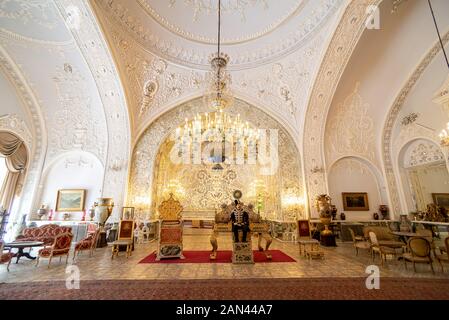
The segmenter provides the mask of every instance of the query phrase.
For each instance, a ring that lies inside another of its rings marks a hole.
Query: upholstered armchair
[[[433,273],[434,273],[433,265],[433,261],[431,255],[432,248],[431,245],[427,239],[422,237],[413,237],[408,240],[407,246],[408,248],[408,252],[403,254],[404,264],[405,268],[407,268],[407,261],[412,262],[415,273],[416,271],[416,263],[424,263],[429,264]]]
[[[399,247],[393,248],[395,247],[390,247],[384,246],[378,241],[376,233],[370,231],[369,234],[371,245],[371,252],[373,261],[374,261],[376,252],[379,254],[381,261],[381,265],[383,266],[385,260],[386,263],[387,259],[387,255],[392,255],[396,257],[398,253],[397,250]]]
[[[46,246],[42,249],[39,250],[37,260],[36,267],[38,266],[41,258],[49,259],[48,268],[50,268],[51,262],[54,257],[59,257],[61,262],[62,257],[66,255],[66,264],[67,264],[73,236],[71,233],[64,233],[55,237],[53,244],[50,246]]]
[[[440,254],[439,254],[434,251],[435,258],[439,263],[441,267],[442,271],[444,271],[443,264],[441,263],[449,263],[449,238],[448,236],[445,240],[445,247],[444,245],[445,250],[441,250],[441,247],[440,250]]]
[[[1,240],[0,243],[0,264],[7,264],[7,270],[9,273],[9,267],[14,254],[10,252],[11,249],[5,251],[4,253],[4,244]]]
[[[85,251],[89,250],[89,256],[92,257],[98,241],[98,239],[100,232],[100,228],[97,228],[93,233],[89,233],[86,237],[77,243],[76,243],[74,251],[73,260],[74,261],[81,251]]]
[[[356,236],[354,232],[351,228],[348,228],[352,238],[354,247],[356,251],[356,255],[358,255],[358,250],[361,249],[369,250],[371,249],[371,245],[370,242],[366,241],[365,240],[362,236]]]

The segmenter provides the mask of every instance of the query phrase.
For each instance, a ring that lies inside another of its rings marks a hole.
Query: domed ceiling
[[[337,9],[342,2],[341,0],[222,0],[222,33],[221,37],[225,52],[231,56],[230,69],[241,69],[269,62],[301,47],[311,38]],[[209,69],[209,56],[216,50],[218,17],[217,18],[218,1],[208,0],[112,0],[102,4],[110,8],[115,19],[132,34],[133,38],[148,50],[163,58],[175,63],[199,69]]]

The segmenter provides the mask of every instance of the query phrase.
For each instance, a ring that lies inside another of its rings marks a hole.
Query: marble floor
[[[300,255],[298,244],[274,240],[271,249],[281,250],[297,261],[289,263],[259,263],[252,265],[240,265],[211,263],[199,264],[138,264],[142,259],[156,250],[157,242],[136,244],[135,250],[128,260],[122,251],[117,259],[111,260],[111,247],[96,249],[93,257],[89,257],[87,252],[83,252],[74,264],[79,268],[81,280],[112,280],[119,279],[123,280],[168,279],[220,279],[243,278],[281,278],[362,277],[367,278],[366,267],[373,264],[379,265],[381,277],[406,278],[422,278],[449,279],[449,268],[447,264],[443,273],[439,264],[434,262],[435,274],[432,274],[428,265],[417,265],[418,273],[413,272],[411,264],[406,271],[402,262],[390,259],[382,268],[378,257],[372,262],[371,257],[367,251],[360,251],[357,257],[351,243],[338,243],[338,247],[331,247],[323,248],[326,256],[323,260],[309,260]],[[65,281],[67,276],[65,262],[59,263],[59,259],[53,260],[51,268],[47,268],[47,260],[43,260],[39,266],[35,268],[35,262],[22,258],[18,264],[12,263],[8,273],[5,265],[0,265],[0,283],[9,283],[39,281]],[[203,229],[186,229],[184,237],[184,250],[210,250],[209,237],[211,230]],[[219,250],[231,250],[231,239],[222,234],[219,239]],[[68,262],[72,265],[72,253]]]

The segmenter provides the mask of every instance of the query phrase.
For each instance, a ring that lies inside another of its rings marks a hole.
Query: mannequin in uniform
[[[249,226],[249,216],[248,212],[244,211],[243,212],[243,207],[241,203],[237,200],[235,200],[235,208],[232,212],[231,214],[232,228],[234,235],[235,242],[240,242],[239,239],[239,230],[242,230],[243,232],[242,242],[246,242],[246,239],[248,231],[250,231]]]

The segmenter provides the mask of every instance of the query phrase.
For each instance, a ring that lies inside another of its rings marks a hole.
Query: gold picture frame
[[[344,211],[369,211],[369,208],[368,195],[366,192],[362,192],[354,193],[346,192],[342,194]]]
[[[77,212],[84,211],[86,191],[85,189],[62,189],[58,190],[56,206],[56,212]]]
[[[449,210],[449,193],[432,193],[432,197],[435,205],[445,208],[447,210]]]

